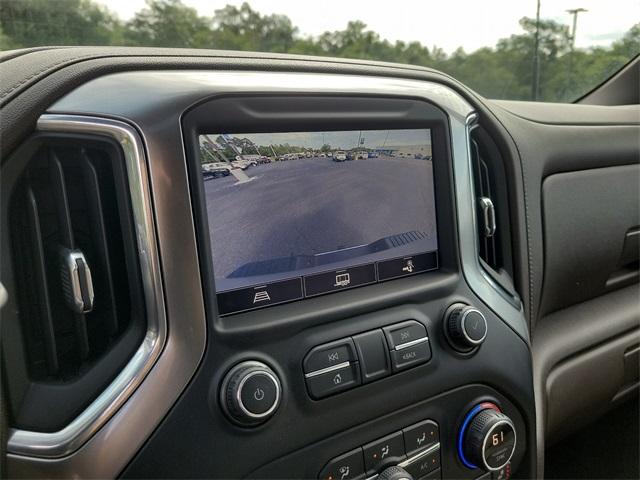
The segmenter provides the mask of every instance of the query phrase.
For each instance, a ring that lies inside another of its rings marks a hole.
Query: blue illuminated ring
[[[478,466],[468,461],[465,456],[463,450],[463,441],[464,435],[469,424],[472,420],[474,416],[482,410],[489,409],[497,410],[499,413],[500,409],[496,405],[490,402],[484,402],[477,405],[470,411],[466,415],[459,431],[457,442],[457,448],[459,457],[462,462],[467,468],[474,469],[478,468]]]

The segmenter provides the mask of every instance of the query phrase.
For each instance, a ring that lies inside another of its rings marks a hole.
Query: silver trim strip
[[[396,346],[395,349],[397,351],[408,348],[415,345],[422,343],[428,342],[428,337],[424,337],[418,339],[401,344]]]
[[[490,309],[505,321],[529,344],[530,340],[522,303],[510,295],[487,274],[480,263],[477,236],[476,203],[475,199],[476,195],[473,180],[471,138],[470,134],[478,117],[477,113],[471,112],[466,117],[463,130],[454,127],[452,122],[452,132],[454,174],[457,214],[462,271],[467,282],[476,295],[482,299]]]
[[[135,227],[148,329],[142,343],[122,371],[112,382],[88,407],[63,429],[56,432],[40,432],[16,429],[10,430],[7,451],[12,454],[45,458],[55,458],[68,455],[79,448],[96,433],[123,404],[141,383],[155,362],[163,348],[167,334],[165,308],[158,255],[153,222],[153,213],[149,190],[148,175],[142,143],[136,131],[126,123],[98,118],[60,115],[42,115],[38,121],[37,130],[44,132],[88,133],[109,136],[120,144],[124,154]]]
[[[349,367],[350,366],[350,362],[348,360],[347,362],[343,362],[335,365],[318,370],[305,374],[305,378],[311,378],[320,375],[338,370]]]
[[[2,308],[8,299],[8,295],[6,290],[0,281],[0,308]]]
[[[397,465],[403,468],[410,465],[415,462],[428,455],[440,449],[440,441],[427,449],[418,453]]]

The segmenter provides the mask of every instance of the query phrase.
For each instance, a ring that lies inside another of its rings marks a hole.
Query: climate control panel
[[[416,479],[434,479],[441,478],[440,467],[440,441],[438,424],[432,420],[428,419],[377,439],[334,458],[327,463],[317,477],[322,480],[347,480],[373,478],[384,472],[387,467],[398,466],[406,473]]]
[[[462,420],[452,435],[442,431],[436,420],[430,418],[405,427],[363,444],[337,456],[326,463],[318,475],[319,480],[333,480],[373,479],[380,480],[425,480],[455,477],[479,480],[508,480],[511,475],[511,464],[516,448],[516,427],[514,422],[495,402],[486,401],[478,403],[461,416]]]

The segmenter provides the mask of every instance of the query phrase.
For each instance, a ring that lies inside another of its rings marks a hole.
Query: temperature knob
[[[485,340],[487,333],[487,323],[485,318],[481,311],[473,307],[462,304],[454,304],[449,308],[445,314],[444,325],[445,335],[452,347],[457,350],[463,352],[468,352],[476,348]]]
[[[510,418],[501,412],[495,404],[486,402],[478,405],[467,414],[458,435],[458,454],[463,464],[469,468],[480,468],[490,471],[498,471],[507,465],[513,455],[516,444],[516,433],[514,425]]]
[[[264,422],[274,415],[279,405],[281,396],[281,389],[280,382],[275,372],[265,364],[255,361],[245,361],[232,368],[227,374],[222,384],[221,393],[221,401],[222,407],[226,414],[235,422],[245,426],[254,426]]]
[[[390,466],[384,470],[378,475],[377,480],[413,480],[412,475],[402,468],[398,466]]]

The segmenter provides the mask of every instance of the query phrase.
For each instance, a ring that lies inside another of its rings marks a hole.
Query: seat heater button
[[[412,455],[426,449],[439,442],[439,427],[433,420],[427,420],[403,429],[404,438],[406,451],[408,456]]]

